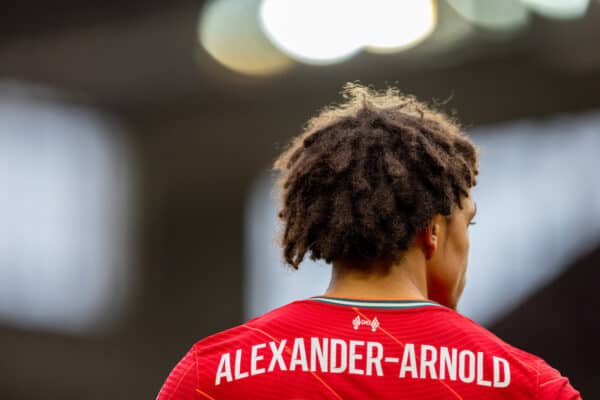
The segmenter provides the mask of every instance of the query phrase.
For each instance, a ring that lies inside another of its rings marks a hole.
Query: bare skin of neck
[[[398,262],[387,267],[380,265],[371,265],[367,270],[363,270],[338,263],[333,264],[332,274],[330,284],[325,294],[326,296],[346,298],[383,299],[428,299],[426,271],[426,260],[422,251],[417,246],[413,246],[404,253],[403,258]]]

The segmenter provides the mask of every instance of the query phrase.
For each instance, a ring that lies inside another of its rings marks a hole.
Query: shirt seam
[[[376,310],[383,312],[389,312],[391,313],[400,311],[409,313],[413,312],[430,311],[439,311],[446,312],[451,310],[446,307],[439,305],[431,304],[433,305],[426,305],[415,307],[400,307],[396,308],[374,307],[361,307],[346,305],[337,304],[326,302],[307,299],[302,300],[297,300],[293,302],[296,303],[312,304],[327,308],[332,307],[339,309],[343,309],[350,310],[354,307],[361,309]]]

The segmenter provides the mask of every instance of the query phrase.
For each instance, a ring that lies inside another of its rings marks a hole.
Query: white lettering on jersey
[[[477,352],[477,384],[483,386],[491,386],[491,381],[487,380],[485,380],[483,375],[484,373],[484,356],[483,352]]]
[[[250,374],[252,375],[256,375],[260,374],[265,373],[265,368],[258,368],[257,364],[264,359],[264,355],[259,355],[258,352],[261,349],[266,347],[266,343],[260,343],[262,344],[257,344],[252,346],[251,351],[251,365]]]
[[[347,342],[341,339],[331,339],[330,358],[330,366],[329,371],[332,373],[341,373],[345,371],[347,367],[347,349],[348,345]],[[339,365],[335,363],[339,361]],[[339,351],[339,357],[337,357]]]
[[[269,342],[269,346],[272,352],[272,358],[268,368],[268,372],[272,372],[277,364],[282,372],[287,370],[282,354],[285,348],[287,340],[285,339],[280,342],[278,347],[275,342]]]
[[[383,357],[383,346],[381,343],[369,341],[367,342],[366,361],[366,365],[365,370],[367,376],[372,376],[373,367],[375,368],[377,376],[383,376],[381,361]]]
[[[317,360],[319,364],[319,368],[320,372],[328,372],[328,346],[329,338],[323,338],[321,343],[321,339],[316,337],[311,337],[310,362],[310,371],[314,372],[317,371]]]
[[[462,382],[468,383],[472,383],[475,379],[475,356],[473,352],[469,350],[464,350],[459,353],[459,377]]]
[[[237,349],[235,355],[234,372],[234,376],[236,380],[245,378],[249,376],[249,374],[247,371],[243,372],[241,371],[241,367],[242,349]]]
[[[421,345],[420,371],[420,378],[424,379],[428,377],[427,371],[429,371],[429,378],[433,379],[437,379],[437,374],[435,370],[435,365],[437,361],[437,350],[434,346],[428,345]]]
[[[290,363],[290,371],[294,371],[298,365],[301,367],[302,371],[308,371],[307,356],[303,338],[296,338],[294,341],[292,353]]]
[[[396,373],[400,379],[423,379],[459,381],[463,383],[501,389],[509,387],[511,380],[511,371],[509,362],[502,357],[486,355],[485,352],[436,346],[425,344],[405,343],[400,355],[395,345],[393,351],[387,350],[382,343],[377,341],[351,340],[316,337],[306,338],[299,337],[288,339],[253,344],[249,347],[236,349],[234,353],[229,352],[221,354],[216,370],[215,386],[274,371],[306,372],[329,373],[374,376],[383,376],[387,373]]]
[[[364,370],[360,369],[356,367],[356,362],[364,358],[361,352],[358,352],[357,347],[360,346],[364,346],[364,341],[355,340],[351,340],[349,344],[349,373],[352,374],[364,375]]]
[[[417,370],[415,349],[414,344],[410,343],[405,343],[400,370],[399,377],[404,378],[409,370],[412,378],[418,378],[418,374]]]
[[[450,350],[446,347],[442,346],[440,349],[440,366],[439,379],[446,379],[446,372],[448,375],[448,379],[452,380],[456,380],[457,374],[457,357],[458,351],[454,348]]]
[[[510,383],[511,374],[510,373],[510,367],[508,362],[504,359],[499,357],[493,356],[493,373],[494,387],[503,388],[508,387]],[[500,364],[502,364],[504,379],[501,381],[500,374]]]
[[[220,383],[222,378],[225,378],[227,382],[231,382],[233,380],[231,372],[231,368],[230,353],[225,353],[221,356],[217,371],[215,380],[215,384],[217,387]]]

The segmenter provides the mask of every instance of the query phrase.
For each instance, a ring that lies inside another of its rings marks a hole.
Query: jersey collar
[[[367,308],[394,309],[400,309],[415,308],[429,306],[436,306],[441,307],[441,305],[435,302],[427,300],[411,300],[365,299],[343,298],[324,296],[315,296],[308,299],[320,302],[339,305],[352,307]]]

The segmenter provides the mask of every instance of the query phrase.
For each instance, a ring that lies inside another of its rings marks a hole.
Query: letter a
[[[219,385],[222,378],[225,378],[227,382],[231,382],[232,380],[231,366],[230,355],[229,353],[224,353],[221,357],[217,370],[215,382],[215,385]]]
[[[296,366],[300,366],[303,371],[308,371],[307,357],[306,352],[305,346],[303,338],[296,338],[294,341],[292,353],[290,363],[290,371],[294,371],[296,368]]]
[[[418,378],[415,349],[413,344],[407,343],[404,348],[399,377],[404,378],[407,371],[411,371],[411,378]]]

